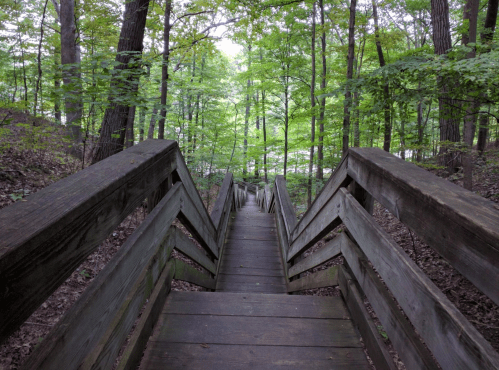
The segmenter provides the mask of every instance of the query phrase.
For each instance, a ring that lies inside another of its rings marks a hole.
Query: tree
[[[459,143],[460,139],[459,121],[454,108],[458,106],[457,101],[451,97],[450,90],[449,81],[445,81],[439,77],[438,82],[440,88],[439,105],[440,147],[440,158],[441,164],[445,166],[450,173],[454,173],[460,165],[458,154],[452,147],[452,143]],[[433,31],[433,41],[436,55],[444,55],[452,48],[450,31],[449,14],[449,6],[447,0],[431,0],[431,11]]]
[[[349,29],[348,38],[347,72],[347,82],[345,94],[343,121],[342,146],[342,152],[344,156],[347,153],[349,144],[350,118],[350,109],[352,105],[351,97],[352,97],[351,91],[349,83],[353,76],[353,70],[355,47],[355,27],[356,5],[356,0],[351,0],[350,7]]]
[[[109,101],[110,107],[106,109],[105,115],[103,120],[98,144],[92,162],[95,163],[112,155],[122,150],[124,145],[125,133],[127,125],[130,104],[126,101],[126,97],[130,97],[136,89],[139,77],[138,73],[143,46],[144,33],[149,4],[149,0],[135,0],[126,3],[123,24],[121,30],[116,59],[117,64],[114,69],[117,77],[111,82],[112,89],[119,89],[119,92],[114,96],[110,96]]]
[[[61,63],[63,66],[63,70],[62,74],[65,87],[65,106],[66,124],[70,129],[70,133],[74,145],[78,145],[82,141],[81,128],[82,109],[81,96],[81,85],[79,77],[79,62],[77,50],[74,0],[61,0],[60,7],[61,35]]]

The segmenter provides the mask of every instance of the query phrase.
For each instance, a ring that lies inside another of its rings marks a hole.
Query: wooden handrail
[[[499,289],[499,214],[492,204],[484,199],[380,150],[355,148],[344,158],[310,208],[294,228],[290,229],[285,220],[292,218],[290,201],[280,195],[286,193],[283,178],[276,178],[272,203],[275,208],[279,240],[283,249],[288,280],[288,291],[338,284],[338,270],[335,266],[295,280],[297,276],[337,256],[341,253],[365,292],[394,345],[408,369],[437,369],[432,354],[444,369],[468,368],[499,369],[499,355],[419,268],[374,221],[370,215],[372,202],[371,195],[421,236],[465,276],[496,302]],[[342,233],[309,257],[301,260],[301,254],[340,223],[344,223],[349,237]],[[356,315],[366,308],[360,306],[348,273],[343,269],[340,281],[344,294],[351,292],[352,296],[347,302]],[[367,318],[361,326],[369,351],[383,353],[374,337],[373,325]],[[375,273],[369,263],[374,267],[432,353],[428,352]],[[345,188],[348,184],[355,194],[351,194]]]
[[[27,202],[19,202],[0,211],[0,224],[4,238],[0,241],[0,269],[3,298],[0,303],[0,338],[5,339],[63,281],[121,221],[130,212],[152,193],[165,196],[147,203],[156,205],[78,300],[26,361],[25,369],[51,368],[56,369],[74,369],[111,368],[144,303],[148,302],[120,364],[119,369],[134,368],[170,289],[170,283],[173,278],[192,282],[210,289],[215,289],[221,253],[232,205],[244,202],[244,191],[235,192],[231,174],[227,174],[211,216],[207,212],[191,178],[176,142],[161,140],[147,140],[59,182],[29,197]],[[169,261],[174,247],[205,269],[202,273],[179,261]],[[204,249],[205,254],[183,233],[171,225],[175,219],[180,220]]]
[[[28,197],[25,202],[18,202],[0,211],[0,227],[2,234],[0,242],[0,343],[4,340],[26,320],[71,274],[85,259],[109,234],[131,212],[176,169],[177,144],[173,141],[147,140],[144,144],[133,147],[85,169],[56,183]]]
[[[368,148],[350,149],[348,163],[348,176],[355,180],[395,216],[414,231],[471,282],[497,304],[499,303],[499,212],[490,201],[456,185],[385,152]]]

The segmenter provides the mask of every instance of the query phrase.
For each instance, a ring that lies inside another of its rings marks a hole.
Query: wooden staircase
[[[273,369],[277,368],[296,369],[368,369],[368,363],[357,334],[341,297],[323,297],[287,295],[286,282],[276,232],[275,220],[272,214],[261,212],[252,193],[248,193],[248,201],[238,212],[232,214],[220,268],[216,292],[171,292],[166,301],[157,325],[149,342],[140,369]]]
[[[387,336],[407,369],[499,369],[499,354],[372,217],[374,198],[495,303],[499,305],[499,212],[493,203],[381,150],[372,148],[351,148],[305,214],[298,221],[282,176],[277,175],[272,188],[237,182],[227,172],[211,214],[206,209],[175,141],[147,140],[52,185],[0,211],[0,343],[6,340],[76,269],[121,222],[147,199],[148,215],[72,307],[53,328],[22,366],[24,370],[44,369],[63,370],[184,368],[221,369],[320,369],[362,369],[369,366],[360,343],[361,338],[376,369],[398,369],[384,342]],[[318,297],[287,295],[301,290],[339,285],[342,297]],[[204,292],[170,292],[172,279],[183,280],[208,289]],[[343,232],[310,254],[310,248],[341,224]],[[382,326],[383,332],[365,307],[366,298]],[[193,261],[189,264],[173,257],[174,249]],[[342,255],[344,264],[332,266],[327,262]],[[189,233],[175,227],[179,221]]]

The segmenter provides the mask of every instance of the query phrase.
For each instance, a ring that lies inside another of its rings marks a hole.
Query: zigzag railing
[[[235,185],[230,174],[226,175],[211,215],[207,212],[191,178],[176,142],[163,140],[148,140],[54,184],[27,198],[25,202],[19,202],[0,211],[0,228],[2,232],[0,243],[0,341],[4,340],[22,324],[121,222],[130,213],[147,198],[149,207],[153,206],[146,218],[128,239],[72,307],[28,359],[24,369],[111,369],[120,350],[135,323],[135,328],[117,369],[133,369],[140,360],[145,345],[169,292],[172,279],[185,280],[209,289],[215,288],[230,212],[244,203],[244,192]],[[200,271],[181,261],[170,258],[174,247],[202,267]],[[171,224],[177,219],[184,225],[201,246],[202,251],[183,233]],[[137,323],[138,316],[145,303],[145,308]]]
[[[298,222],[288,195],[283,177],[277,176],[271,196],[267,189],[259,193],[259,205],[267,211],[275,210],[277,226],[290,292],[339,284],[347,305],[377,368],[396,369],[377,329],[365,308],[363,301],[364,293],[369,300],[391,341],[408,369],[438,369],[435,359],[443,369],[499,369],[499,355],[458,310],[385,231],[371,217],[374,197],[378,201],[430,245],[454,267],[497,304],[499,299],[499,214],[491,202],[379,149],[357,148],[350,150],[305,215]],[[303,259],[302,254],[342,222],[347,229],[309,257]],[[303,273],[343,254],[345,265],[332,267],[301,277]]]

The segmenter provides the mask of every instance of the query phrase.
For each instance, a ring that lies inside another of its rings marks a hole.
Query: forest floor
[[[13,113],[11,125],[0,125],[0,209],[24,198],[48,185],[78,171],[82,166],[81,162],[66,154],[63,132],[60,127],[43,120],[37,120],[20,113]],[[9,370],[18,369],[24,360],[43,339],[51,329],[78,298],[97,274],[107,263],[146,216],[146,209],[141,206],[125,219],[67,280],[59,289],[55,291],[7,341],[0,346],[0,370]],[[496,350],[499,350],[499,307],[482,294],[406,227],[380,205],[376,203],[374,215],[377,221],[399,244],[405,251],[461,311]],[[475,158],[474,191],[499,204],[499,149],[491,148],[486,154],[486,160]],[[322,295],[339,295],[338,287],[306,291],[305,294]],[[199,290],[202,288],[180,281],[173,281],[172,290]],[[213,186],[208,194],[202,194],[203,199],[209,196],[211,208],[218,192],[218,186]],[[320,269],[343,262],[341,257],[318,268]],[[458,173],[448,180],[460,184],[462,177]],[[190,263],[190,260],[176,252],[175,257]],[[387,339],[387,344],[397,360],[397,356]],[[7,112],[0,110],[0,122]],[[328,238],[341,231],[341,225]],[[313,249],[319,248],[325,242],[321,241]]]

